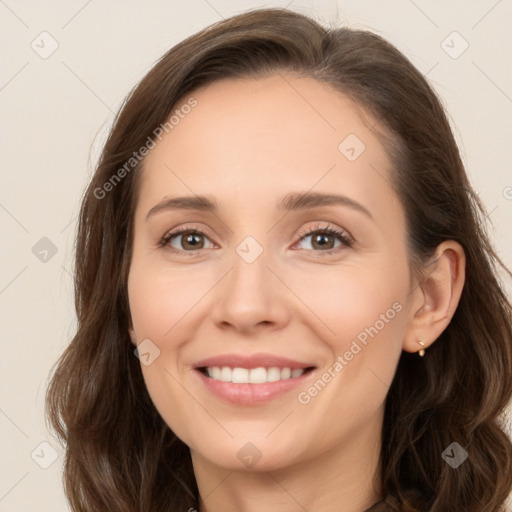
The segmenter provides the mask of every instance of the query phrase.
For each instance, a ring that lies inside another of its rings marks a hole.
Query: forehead
[[[364,110],[329,85],[310,78],[300,78],[289,74],[279,73],[266,78],[222,80],[194,91],[180,100],[173,109],[173,126],[146,158],[140,184],[140,200],[147,205],[165,196],[180,195],[217,195],[236,194],[246,201],[269,200],[274,195],[282,196],[293,190],[339,191],[378,203],[383,201],[383,196],[392,194],[389,183],[390,160],[372,127],[377,123]],[[194,108],[183,108],[192,97],[196,103]]]

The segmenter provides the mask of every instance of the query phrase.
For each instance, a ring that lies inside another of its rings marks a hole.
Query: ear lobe
[[[461,245],[453,240],[442,242],[437,248],[435,261],[426,271],[424,279],[414,290],[413,304],[415,304],[416,310],[412,312],[412,317],[403,344],[403,349],[408,352],[416,352],[421,348],[427,349],[441,334],[449,324],[459,303],[465,280],[465,254]],[[420,346],[419,341],[424,342],[424,346]]]

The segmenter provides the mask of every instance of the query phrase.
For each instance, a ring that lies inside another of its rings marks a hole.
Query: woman
[[[347,29],[328,30],[306,17],[286,10],[270,9],[245,13],[213,25],[170,49],[131,93],[116,120],[82,204],[76,252],[77,334],[59,361],[46,397],[49,422],[66,445],[65,490],[74,511],[232,511],[277,510],[499,512],[512,486],[512,446],[503,429],[503,414],[512,392],[511,307],[497,276],[498,259],[482,227],[483,208],[469,183],[443,108],[424,78],[398,50],[373,33]]]

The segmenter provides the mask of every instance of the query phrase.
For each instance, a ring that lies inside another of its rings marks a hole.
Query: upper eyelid
[[[347,235],[347,236],[352,237],[346,229],[329,224],[331,223],[326,223],[326,221],[319,221],[324,223],[324,225],[314,225],[299,231],[297,236],[302,237],[310,235],[316,231],[329,230],[329,229],[334,230],[341,231]],[[199,228],[192,226],[185,225],[185,226],[170,229],[165,232],[162,238],[166,238],[170,236],[180,235],[187,231],[194,232],[210,237],[207,232],[205,232],[209,230],[203,228]]]
[[[204,228],[197,228],[193,226],[186,225],[181,227],[171,229],[165,232],[162,238],[162,240],[171,238],[178,235],[182,235],[188,232],[198,233],[207,237],[212,238],[208,234]]]

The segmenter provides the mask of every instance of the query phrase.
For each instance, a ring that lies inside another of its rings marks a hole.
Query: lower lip
[[[195,370],[207,388],[211,393],[224,400],[233,404],[242,405],[258,405],[266,403],[284,394],[301,385],[314,372],[311,370],[298,377],[282,380],[258,384],[223,382],[206,376],[199,370]]]

